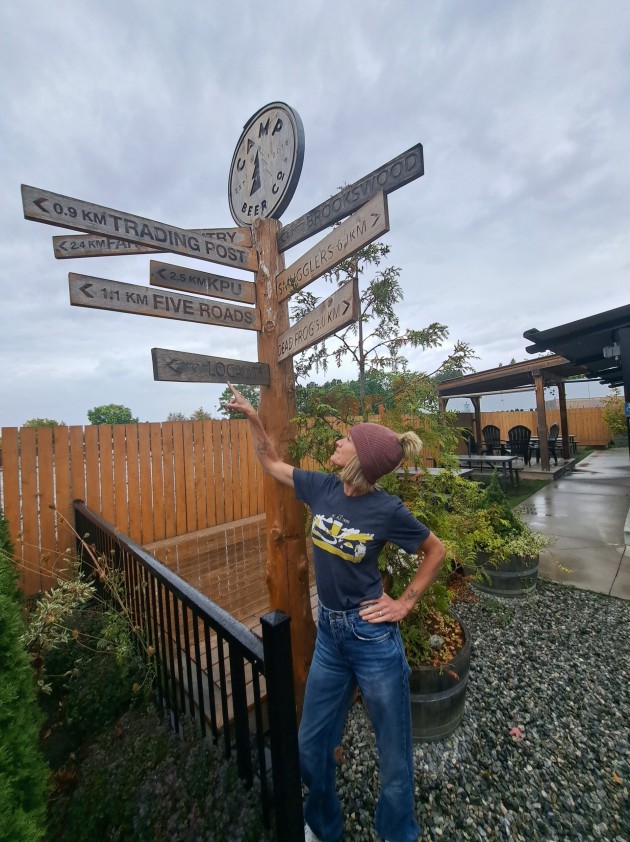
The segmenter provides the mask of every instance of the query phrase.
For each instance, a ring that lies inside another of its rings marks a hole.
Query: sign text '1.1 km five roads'
[[[150,284],[162,287],[211,296],[219,298],[239,301],[243,303],[254,304],[256,300],[256,288],[254,283],[194,269],[151,260],[150,265]]]
[[[61,259],[139,254],[152,254],[168,252],[169,248],[158,248],[151,246],[143,246],[115,237],[76,235],[62,235],[52,237],[54,254],[56,259]],[[214,229],[191,229],[194,233],[217,241],[227,245],[251,247],[252,242],[250,228],[242,228]]]
[[[167,249],[171,252],[256,272],[258,264],[257,254],[254,249],[224,244],[189,230],[179,228],[98,205],[25,185],[21,185],[24,215],[26,219],[78,230],[102,234],[144,245]]]
[[[343,285],[335,293],[320,304],[310,313],[278,337],[278,362],[296,354],[316,344],[347,325],[357,320],[359,313],[359,302],[358,283],[355,279]]]
[[[386,197],[383,193],[379,193],[301,257],[276,276],[277,295],[280,301],[328,272],[345,259],[389,230],[389,223]]]
[[[354,212],[380,191],[388,194],[424,174],[423,149],[421,143],[416,145],[366,176],[350,185],[280,230],[277,237],[278,251],[283,252]]]
[[[215,383],[228,383],[255,385],[270,385],[269,364],[250,362],[157,348],[151,349],[154,377],[155,381],[163,381]]]
[[[69,273],[70,301],[72,305],[135,314],[252,330],[260,330],[261,325],[260,312],[256,309],[224,304],[216,301],[178,294],[158,291],[154,289],[81,274]]]

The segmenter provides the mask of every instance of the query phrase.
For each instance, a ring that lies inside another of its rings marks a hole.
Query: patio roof
[[[438,385],[440,398],[446,399],[460,397],[479,397],[499,392],[511,391],[515,392],[530,391],[535,388],[535,374],[541,374],[546,385],[556,385],[572,376],[585,374],[587,370],[584,366],[576,365],[558,353],[540,357],[536,359],[502,366],[444,381]]]
[[[525,349],[531,354],[549,350],[562,355],[576,365],[583,366],[590,376],[596,377],[611,387],[624,386],[624,356],[626,360],[626,378],[630,378],[630,305],[621,307],[542,331],[531,329],[524,332],[524,338],[534,343]]]

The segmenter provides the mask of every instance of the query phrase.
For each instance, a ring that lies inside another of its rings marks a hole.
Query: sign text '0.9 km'
[[[234,306],[211,300],[162,291],[157,291],[151,288],[81,274],[69,273],[70,301],[72,305],[120,312],[252,330],[260,330],[261,324],[259,309]]]
[[[389,223],[386,197],[383,193],[379,193],[301,257],[276,276],[276,287],[279,302],[326,273],[364,246],[370,243],[389,230]]]
[[[22,195],[24,215],[26,219],[78,230],[103,234],[139,244],[167,249],[171,252],[256,272],[258,264],[257,254],[254,249],[229,245],[205,237],[190,230],[179,228],[98,205],[36,188],[22,185]]]

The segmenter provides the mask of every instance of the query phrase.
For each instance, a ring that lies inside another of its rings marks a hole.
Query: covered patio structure
[[[540,447],[541,471],[550,471],[550,465],[547,429],[548,431],[544,394],[545,385],[558,387],[560,415],[560,431],[562,438],[562,457],[566,460],[570,459],[565,383],[568,378],[578,375],[584,375],[589,372],[585,366],[575,364],[568,359],[558,354],[552,354],[534,359],[508,365],[447,380],[439,384],[439,399],[441,409],[445,409],[450,398],[462,398],[471,399],[475,412],[475,437],[478,442],[482,442],[480,403],[482,397],[499,393],[535,391],[536,399],[537,431]]]

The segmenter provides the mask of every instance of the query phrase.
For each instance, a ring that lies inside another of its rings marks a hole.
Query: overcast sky
[[[477,371],[526,358],[523,330],[547,328],[629,303],[630,225],[630,4],[625,0],[527,2],[410,0],[390,4],[372,0],[229,2],[116,0],[98,4],[75,0],[3,2],[0,14],[1,319],[0,336],[0,426],[18,426],[33,416],[86,425],[88,409],[101,404],[124,404],[142,421],[163,421],[172,410],[189,414],[200,406],[216,414],[220,386],[153,381],[150,348],[156,347],[256,361],[255,332],[69,306],[68,273],[75,272],[148,286],[148,256],[55,260],[51,236],[71,232],[24,220],[20,192],[22,183],[183,228],[233,227],[227,195],[228,169],[244,123],[262,106],[279,99],[301,115],[305,136],[304,166],[294,197],[281,220],[285,224],[420,141],[424,146],[425,176],[389,195],[391,263],[400,267],[405,299],[399,310],[403,327],[419,328],[436,321],[449,326],[450,340],[438,353],[408,353],[413,370],[433,370],[458,338],[474,346]],[[164,260],[250,280],[252,275],[170,254]],[[286,253],[290,262],[325,235],[325,231]],[[320,280],[309,289],[320,295],[330,290]]]

